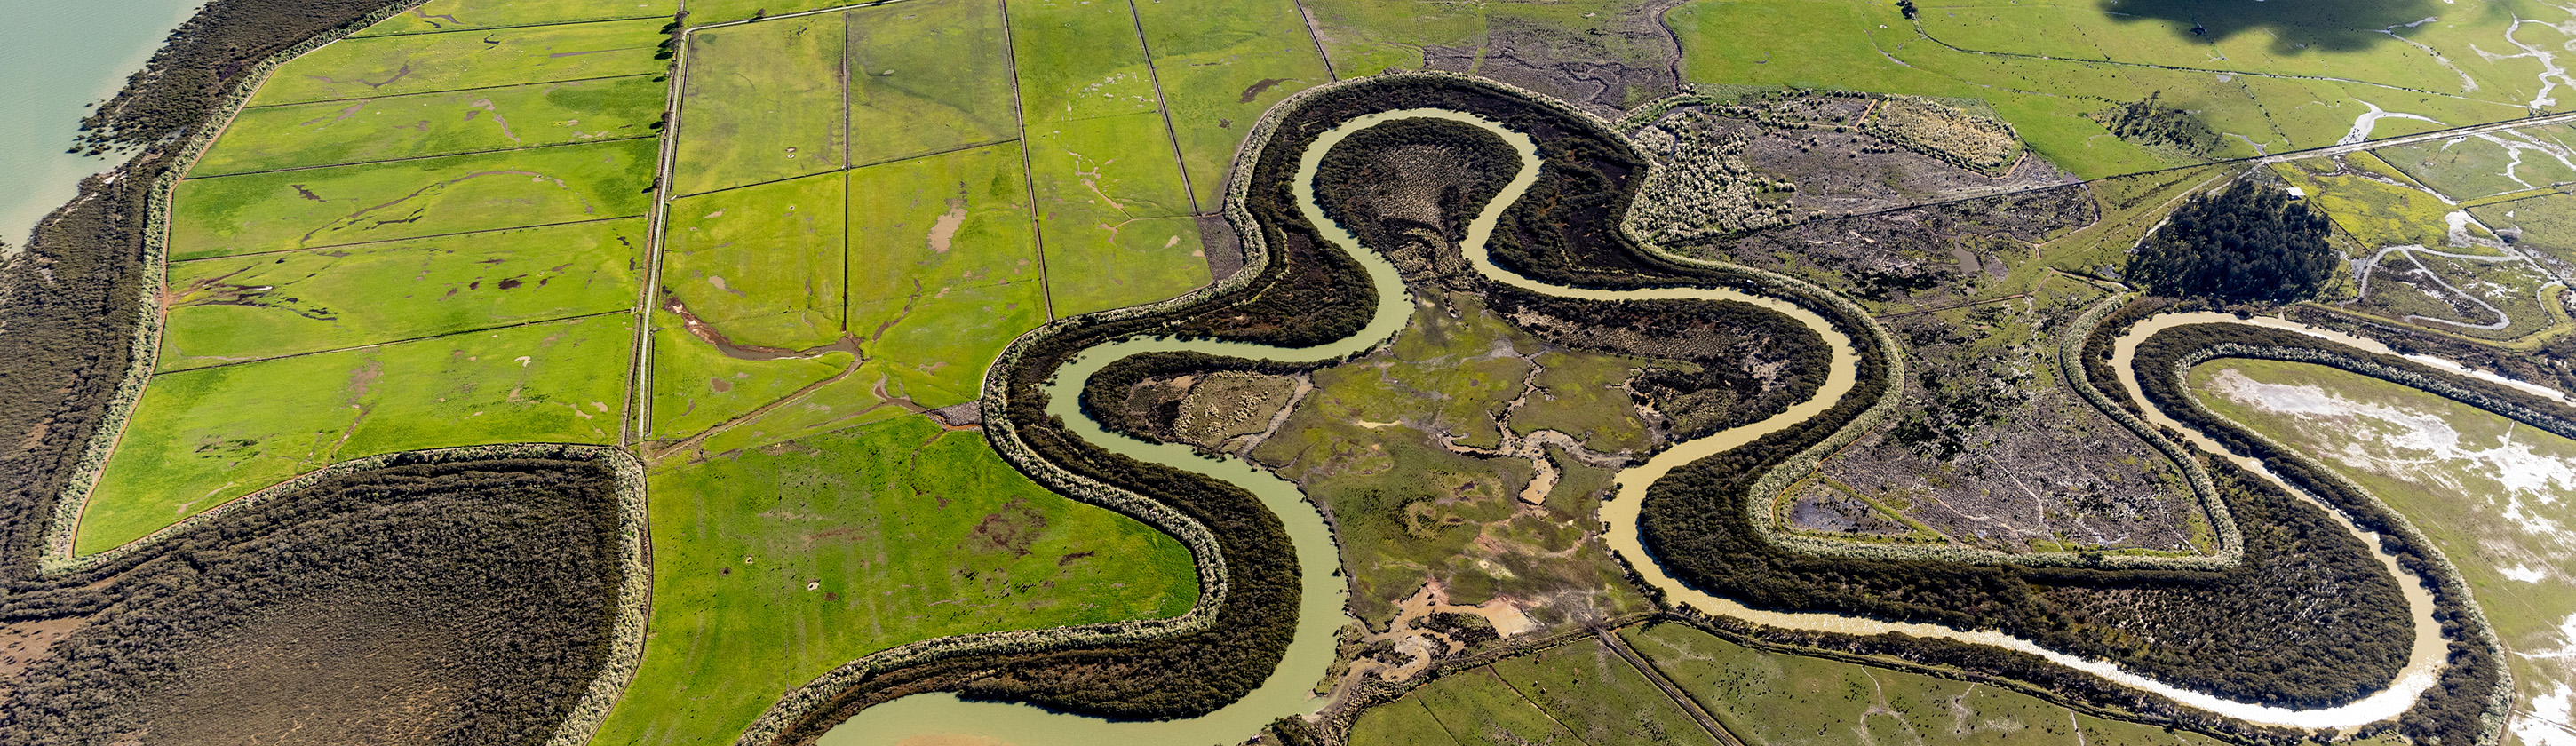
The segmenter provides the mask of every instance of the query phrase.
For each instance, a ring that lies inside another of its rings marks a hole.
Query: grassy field
[[[691,448],[672,453],[668,458],[703,459],[890,419],[913,416],[909,411],[875,394],[879,386],[898,387],[881,363],[863,363],[859,370],[837,380],[828,380],[801,397],[785,402],[767,412],[711,434]]]
[[[414,9],[374,25],[353,36],[377,36],[510,27],[542,24],[651,17],[668,18],[677,10],[677,0],[431,0]]]
[[[678,318],[667,312],[655,311],[652,342],[654,366],[651,425],[654,439],[669,441],[685,439],[742,416],[801,389],[845,372],[854,359],[846,352],[830,352],[814,358],[751,360],[734,358],[683,329]]]
[[[1001,462],[974,432],[943,432],[922,417],[906,418],[708,461],[670,465],[652,474],[656,602],[644,662],[597,741],[622,744],[728,743],[781,693],[858,656],[903,643],[947,635],[1178,615],[1196,599],[1195,573],[1186,549],[1150,528],[1111,512],[1053,496]]]
[[[178,520],[300,473],[347,459],[418,448],[516,442],[614,443],[618,435],[626,354],[633,330],[622,317],[606,317],[545,323],[155,376],[138,405],[80,522],[76,551],[84,555],[112,548]]]
[[[1012,0],[1010,24],[1023,113],[1033,138],[1040,123],[1060,123],[1157,110],[1157,96],[1134,18],[1125,2],[1090,2],[1083,0]],[[1170,161],[1170,145],[1164,142],[1165,161]]]
[[[491,87],[533,82],[575,80],[661,72],[666,63],[654,57],[668,19],[649,19],[464,31],[430,35],[354,38],[331,43],[279,67],[252,99],[252,105],[273,105]]]
[[[645,191],[657,144],[642,139],[282,172],[184,180],[177,189],[171,231],[171,259],[182,260],[642,215],[649,209],[650,197]]]
[[[195,163],[189,175],[199,177],[254,171],[509,149],[530,146],[654,136],[651,125],[659,118],[666,84],[657,76],[639,75],[599,80],[537,84],[346,101],[250,108],[239,113],[217,144]]]
[[[2556,193],[2532,198],[2468,208],[2469,212],[2483,223],[2499,230],[2516,229],[2522,233],[2516,247],[2526,252],[2540,254],[2563,269],[2576,267],[2576,195]]]
[[[1445,744],[1506,746],[1537,743],[1576,743],[1594,746],[1673,744],[1714,744],[1715,740],[1645,676],[1601,642],[1587,639],[1444,676],[1394,702],[1366,711],[1354,725],[1350,738],[1352,746]]]
[[[2412,94],[2360,83],[2191,72],[2063,59],[2034,59],[1963,52],[1920,37],[1893,4],[1822,0],[1753,3],[1728,0],[1703,0],[1676,8],[1666,16],[1682,40],[1685,73],[1691,80],[1710,83],[1823,87],[1983,99],[2014,126],[2033,149],[2073,173],[2088,178],[2145,170],[2178,162],[2114,138],[2087,115],[2158,92],[2170,104],[2191,110],[2228,138],[2214,157],[2254,156],[2256,142],[2272,152],[2331,144],[2352,129],[2367,100],[2388,110],[2424,115],[2455,126],[2527,115],[2519,103]],[[2064,36],[2044,15],[1986,33],[2039,37]],[[2414,120],[2382,119],[2370,133],[2378,138],[2436,127]],[[1926,24],[1936,35],[1955,26],[1944,16]],[[1742,34],[1747,27],[1764,29],[1762,34]],[[2098,51],[2075,56],[2102,59]]]
[[[2576,150],[2568,143],[2576,141],[2576,133],[2563,126],[2529,128],[2491,135],[2378,149],[2371,151],[2415,180],[2453,199],[2464,201],[2488,196],[2523,191],[2576,180]]]
[[[2189,379],[2200,400],[2217,412],[2322,461],[2361,484],[2424,531],[2462,575],[2506,648],[2522,711],[2513,728],[2521,743],[2543,746],[2568,737],[2544,721],[2566,722],[2576,671],[2576,577],[2564,562],[2576,546],[2576,442],[2414,389],[2321,366],[2273,361],[2221,360],[2194,367]]]
[[[1918,3],[1923,30],[1944,42],[1973,50],[2204,69],[2345,78],[2453,94],[2464,93],[2463,76],[2431,53],[2378,30],[2400,26],[2399,37],[2422,35],[2421,29],[2403,26],[2444,12],[2433,0],[2368,0],[2361,2],[2321,2],[2317,0],[2279,0],[2259,5],[2200,0],[2125,4],[2083,0],[2039,0],[1999,6],[1970,2]],[[2473,23],[2497,28],[2496,18],[2478,18]],[[2457,57],[2478,57],[2461,48]]]
[[[673,184],[675,194],[692,194],[838,170],[848,166],[843,100],[846,33],[840,14],[818,15],[696,32],[691,37]]]
[[[1145,111],[1119,116],[1052,123],[1030,128],[1032,169],[1056,315],[1060,317],[1138,304],[1175,296],[1211,281],[1194,221],[1186,217],[1192,211],[1157,112]]]
[[[848,45],[852,72],[848,129],[854,163],[867,164],[1016,138],[1018,127],[1000,5],[990,0],[916,0],[886,7],[851,10]]]
[[[984,368],[1010,339],[1047,321],[1017,143],[1007,143],[860,169],[851,173],[850,328],[864,338],[872,359],[884,361],[888,373],[921,406],[940,407],[976,397]]]
[[[695,0],[689,4],[689,24],[694,27],[711,24],[765,18],[855,4],[844,0]]]
[[[1287,96],[1332,79],[1306,30],[1294,0],[1223,0],[1217,3],[1186,0],[1138,0],[1136,7],[1167,98],[1172,125],[1196,199],[1196,212],[1213,214],[1222,208],[1223,188],[1235,150],[1264,111]]]
[[[2215,745],[2221,742],[2200,735],[2092,717],[2021,694],[1925,675],[1872,668],[1842,662],[1749,650],[1685,625],[1663,624],[1622,630],[1619,634],[1738,737],[1757,746],[1821,743],[1936,743],[2120,746],[2155,744]]]
[[[174,263],[170,268],[159,372],[522,323],[623,310],[635,304],[646,222],[629,219],[590,223]]]
[[[665,302],[675,299],[737,344],[802,349],[829,343],[842,335],[846,178],[839,174],[826,174],[671,201],[662,278]]]
[[[1690,719],[1685,710],[1630,663],[1600,640],[1587,640],[1499,661],[1487,667],[1495,676],[1592,746],[1679,744],[1714,744],[1714,738]]]
[[[2324,211],[2340,227],[2362,243],[2367,250],[2410,244],[2437,248],[2448,246],[2446,215],[2454,209],[2438,195],[2419,188],[2383,162],[2367,154],[2352,154],[2332,159],[2308,159],[2272,165],[2275,172],[2306,192],[2310,204]]]

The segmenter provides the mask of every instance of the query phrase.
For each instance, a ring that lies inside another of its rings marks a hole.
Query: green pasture
[[[1488,669],[1518,693],[1593,746],[1681,744],[1713,744],[1715,739],[1695,723],[1681,706],[1618,653],[1599,640],[1585,640],[1495,662]]]
[[[653,383],[651,427],[655,440],[679,441],[731,421],[847,370],[853,358],[845,352],[829,352],[813,358],[752,360],[733,358],[685,330],[677,317],[664,311],[655,311],[652,338]]]
[[[2469,584],[2473,596],[2507,649],[2519,701],[2566,692],[2576,681],[2576,642],[2568,632],[2576,622],[2576,577],[2563,560],[2576,550],[2576,501],[2576,442],[2409,387],[2321,366],[2266,360],[2225,359],[2195,366],[2188,377],[2197,398],[2216,412],[2313,457],[2363,486],[2422,530]]]
[[[345,101],[249,108],[240,112],[216,142],[193,166],[189,176],[200,177],[255,171],[512,149],[520,147],[655,136],[652,126],[660,117],[666,83],[654,76],[640,75],[600,80],[537,84]]]
[[[624,310],[633,306],[639,290],[646,221],[630,219],[173,263],[170,267],[159,371],[164,372],[523,323]]]
[[[2576,156],[2565,162],[2529,147],[2514,152],[2496,141],[2472,137],[2376,149],[2372,152],[2413,179],[2453,199],[2463,201],[2551,186],[2576,180]],[[2498,139],[2570,152],[2576,133],[2563,126],[2529,128],[2490,135]]]
[[[425,448],[520,442],[613,443],[618,437],[624,376],[632,329],[622,316],[553,322],[154,376],[141,398],[80,521],[75,552],[86,555],[121,545],[195,513],[328,464],[371,455]]]
[[[844,22],[839,14],[818,15],[700,31],[690,34],[672,186],[675,193],[692,194],[839,170],[848,166],[843,118]]]
[[[1742,647],[1683,624],[1660,624],[1621,630],[1621,637],[1739,738],[1754,746],[1830,743],[1982,744],[1994,746],[2084,744],[2091,746],[2122,746],[2156,744],[2216,745],[2222,742],[2198,734],[2094,717],[2011,691],[1920,674],[1879,669],[1844,662],[1764,652]]]
[[[290,171],[183,180],[176,189],[170,235],[173,261],[633,216],[647,212],[652,200],[646,189],[656,154],[655,140],[633,140]]]
[[[1038,280],[1039,275],[1019,144],[1005,143],[856,169],[849,174],[850,253],[848,286],[853,312],[860,306],[971,287]],[[874,326],[852,322],[854,331]]]
[[[431,0],[413,9],[364,29],[353,36],[363,37],[427,33],[575,22],[652,17],[667,19],[677,10],[677,0]]]
[[[1196,212],[1213,213],[1221,209],[1228,172],[1235,151],[1265,110],[1287,96],[1331,79],[1292,0],[1137,0],[1136,6],[1164,88],[1173,128],[1196,200]]]
[[[950,289],[851,307],[853,330],[864,334],[863,343],[872,361],[881,361],[884,373],[892,378],[892,395],[909,399],[918,406],[934,408],[975,400],[980,394],[985,371],[1012,339],[1047,322],[1043,291],[1036,281],[1023,281]]]
[[[785,402],[764,413],[708,435],[693,447],[665,458],[703,459],[885,420],[914,416],[910,411],[875,394],[879,388],[900,389],[900,384],[884,371],[884,363],[863,363],[855,373],[817,386],[803,396]]]
[[[855,658],[898,645],[941,636],[1172,616],[1184,613],[1196,598],[1196,575],[1188,551],[1174,540],[1121,515],[1050,494],[999,460],[976,432],[943,432],[924,417],[905,418],[699,462],[670,465],[651,474],[655,603],[643,663],[595,741],[620,744],[714,744],[731,742],[784,692]]]
[[[1454,673],[1408,694],[1404,699],[1374,709],[1383,710],[1412,706],[1424,710],[1432,729],[1407,731],[1373,723],[1365,717],[1355,724],[1351,739],[1352,746],[1374,746],[1378,744],[1402,744],[1409,745],[1455,743],[1464,746],[1517,746],[1521,744],[1583,744],[1582,737],[1553,719],[1548,712],[1533,704],[1486,666]]]
[[[1010,28],[1023,115],[1034,138],[1040,123],[1066,123],[1114,115],[1157,111],[1157,96],[1134,18],[1125,2],[1078,0],[1010,0]],[[1163,145],[1167,162],[1171,148],[1157,132],[1156,142]]]
[[[2516,248],[2547,257],[2564,267],[2576,267],[2576,195],[2553,193],[2536,197],[2475,207],[2465,208],[2481,222],[2496,229],[2514,229],[2522,232]]]
[[[1009,57],[999,4],[990,0],[912,0],[888,6],[856,9],[848,13],[848,44],[851,69],[849,139],[853,163],[874,163],[1018,137]]]
[[[2274,171],[2305,192],[2308,204],[2326,213],[2335,223],[2371,251],[2385,246],[2420,245],[2438,249],[2449,245],[2446,215],[2455,209],[2439,196],[2409,184],[2364,152],[2328,160],[2310,159],[2272,165]]]
[[[667,302],[676,301],[737,344],[802,349],[826,344],[842,336],[846,178],[840,174],[827,174],[674,200],[670,203],[661,283]]]
[[[1033,241],[1018,144],[1007,143],[858,169],[850,173],[849,326],[892,389],[888,394],[931,409],[979,397],[984,371],[1009,341],[1049,320]]]
[[[279,67],[252,98],[251,105],[273,105],[480,88],[536,82],[576,80],[661,72],[666,64],[654,56],[667,35],[660,29],[669,22],[665,17],[633,20],[461,31],[448,33],[352,38],[330,43]]]
[[[1920,27],[1933,38],[1970,50],[2213,70],[2343,78],[2452,94],[2465,94],[2462,76],[2432,54],[2380,31],[2398,25],[2397,36],[2415,36],[2421,32],[2400,26],[2446,13],[2436,0],[2282,1],[2253,4],[2208,0],[2108,3],[2097,0],[2035,0],[1999,6],[1972,2],[1918,3]],[[2501,34],[2504,19],[2466,14],[2475,23]],[[2458,57],[2477,57],[2462,48]],[[2205,31],[2194,34],[2195,20]],[[2390,90],[2413,98],[2412,92]]]
[[[1139,304],[1176,296],[1211,281],[1192,211],[1158,113],[1149,112],[1033,126],[1030,132],[1031,167],[1055,313],[1059,317]]]
[[[2213,158],[2256,155],[2248,140],[2274,152],[2333,144],[2351,129],[2367,100],[2387,110],[2419,114],[2456,126],[2527,116],[2519,103],[2411,93],[2361,83],[2163,69],[2071,59],[2037,59],[1962,52],[1917,35],[1895,5],[1844,0],[1700,0],[1674,9],[1666,17],[1683,42],[1685,76],[1696,82],[1846,89],[1984,99],[2011,124],[2035,151],[2085,179],[2180,164],[2113,137],[2088,116],[2159,92],[2165,102],[2194,112],[2227,137]],[[2424,131],[2439,126],[2412,120],[2382,119],[2370,136],[2381,137]],[[2052,33],[2044,15],[2009,28],[2032,37]]]
[[[687,10],[690,14],[687,20],[692,27],[700,27],[712,24],[751,20],[754,25],[768,21],[755,19],[772,19],[781,16],[855,4],[846,0],[690,0]]]

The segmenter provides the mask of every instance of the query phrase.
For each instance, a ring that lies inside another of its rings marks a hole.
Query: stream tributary
[[[1892,622],[1827,613],[1759,611],[1685,586],[1654,564],[1636,530],[1646,488],[1674,468],[1739,447],[1823,413],[1856,389],[1859,358],[1852,340],[1819,314],[1785,300],[1714,288],[1584,289],[1544,283],[1503,269],[1492,263],[1485,246],[1504,211],[1535,183],[1541,170],[1536,144],[1529,136],[1482,117],[1443,109],[1410,109],[1359,116],[1321,135],[1302,154],[1293,189],[1303,214],[1326,238],[1365,266],[1379,301],[1372,320],[1359,334],[1323,346],[1293,349],[1234,342],[1131,338],[1088,349],[1063,366],[1047,386],[1048,412],[1061,418],[1078,437],[1121,455],[1223,479],[1249,490],[1282,519],[1296,545],[1305,590],[1295,636],[1282,662],[1259,690],[1203,718],[1153,722],[1114,722],[1011,704],[967,702],[946,694],[919,695],[868,708],[820,739],[828,746],[963,744],[1029,746],[1195,746],[1242,741],[1276,718],[1311,712],[1325,702],[1312,693],[1335,656],[1335,631],[1350,621],[1343,608],[1348,593],[1328,527],[1294,484],[1233,456],[1211,461],[1183,444],[1151,444],[1107,430],[1079,410],[1078,397],[1091,376],[1118,359],[1151,352],[1188,351],[1248,359],[1305,362],[1337,359],[1379,346],[1406,325],[1411,299],[1392,263],[1325,216],[1314,199],[1313,180],[1323,155],[1347,136],[1398,119],[1439,118],[1480,126],[1504,138],[1520,154],[1521,169],[1470,223],[1460,246],[1466,258],[1485,278],[1536,293],[1601,300],[1673,299],[1745,302],[1788,315],[1822,336],[1833,349],[1828,378],[1813,398],[1767,419],[1675,445],[1643,464],[1617,473],[1617,496],[1602,508],[1610,544],[1670,599],[1707,612],[1778,628],[1864,635],[1899,633],[2026,652],[2212,713],[2259,723],[2311,728],[2349,727],[2375,722],[2403,712],[2434,679],[2441,645],[2419,588],[2412,595],[2419,632],[2415,655],[2393,687],[2345,707],[2299,710],[2236,702],[2164,684],[2107,662],[2074,657],[1995,630],[1964,631],[1930,624]],[[2376,537],[2352,529],[2375,547]]]

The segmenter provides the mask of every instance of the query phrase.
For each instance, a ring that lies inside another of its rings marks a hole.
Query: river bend
[[[1586,289],[1543,283],[1493,264],[1485,245],[1503,213],[1537,181],[1541,162],[1532,137],[1480,116],[1443,109],[1408,109],[1358,116],[1319,136],[1301,155],[1293,188],[1301,213],[1327,240],[1363,264],[1379,301],[1369,324],[1351,337],[1316,347],[1286,348],[1240,342],[1131,338],[1092,347],[1064,364],[1046,386],[1049,413],[1061,418],[1076,436],[1118,454],[1227,481],[1251,491],[1285,523],[1302,568],[1303,595],[1295,637],[1278,669],[1252,694],[1207,716],[1185,720],[1125,723],[1051,712],[1027,705],[963,701],[950,694],[916,695],[866,709],[822,736],[825,746],[1012,744],[1016,746],[1199,746],[1240,741],[1279,717],[1311,713],[1324,702],[1311,693],[1335,657],[1334,632],[1350,620],[1343,609],[1348,592],[1328,527],[1294,484],[1231,455],[1212,461],[1185,445],[1149,443],[1107,430],[1080,410],[1079,397],[1092,376],[1114,361],[1140,354],[1184,351],[1297,364],[1326,361],[1365,352],[1391,339],[1411,316],[1410,296],[1393,264],[1325,215],[1315,200],[1313,181],[1323,156],[1349,135],[1389,121],[1432,117],[1479,126],[1501,137],[1519,153],[1521,169],[1470,223],[1459,248],[1484,278],[1524,290],[1562,297],[1601,300],[1696,300],[1745,302],[1790,316],[1829,342],[1832,354],[1828,378],[1811,399],[1764,420],[1673,445],[1644,464],[1617,473],[1616,496],[1602,508],[1609,544],[1670,600],[1708,613],[1777,628],[1867,636],[1891,633],[1943,639],[2028,653],[2208,712],[2260,724],[2310,728],[2352,727],[2388,719],[2407,709],[2437,678],[2442,646],[2428,600],[2415,583],[2406,583],[2418,630],[2415,652],[2392,687],[2341,707],[2302,710],[2231,701],[2134,674],[2111,662],[2074,657],[1995,630],[1964,631],[1931,624],[1891,622],[1836,614],[1764,611],[1693,589],[1666,574],[1643,548],[1637,520],[1648,487],[1675,468],[1755,441],[1825,412],[1856,389],[1859,357],[1852,340],[1819,314],[1789,301],[1719,288]],[[2376,548],[2376,539],[2329,509],[2348,528]],[[2411,577],[2382,554],[2383,560],[2400,579]],[[2119,348],[2126,352],[2144,335],[2135,332]]]

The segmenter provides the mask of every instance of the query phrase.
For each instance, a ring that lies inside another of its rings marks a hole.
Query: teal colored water
[[[23,243],[36,221],[72,198],[81,179],[117,165],[123,158],[87,157],[66,153],[89,106],[113,95],[175,28],[204,4],[204,0],[20,0],[0,3],[0,151],[0,241],[12,246]]]

